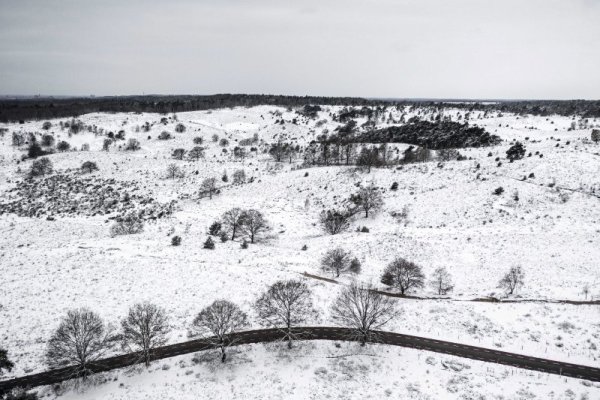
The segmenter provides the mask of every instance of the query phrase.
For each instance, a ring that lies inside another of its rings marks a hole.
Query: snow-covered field
[[[260,149],[283,135],[304,146],[324,130],[340,125],[330,119],[328,107],[314,120],[306,120],[290,110],[268,106],[181,113],[164,125],[159,114],[88,114],[79,119],[87,124],[140,140],[141,151],[101,150],[104,136],[86,132],[70,136],[54,122],[50,132],[78,149],[88,143],[90,151],[70,151],[49,156],[56,170],[76,169],[88,159],[99,164],[94,176],[137,181],[147,194],[160,201],[179,200],[174,216],[147,223],[142,234],[110,238],[107,216],[57,218],[53,221],[7,215],[0,216],[0,345],[7,348],[17,367],[6,377],[44,370],[45,343],[68,308],[87,306],[115,325],[133,303],[148,299],[166,308],[172,328],[170,343],[187,340],[192,319],[201,308],[222,297],[236,302],[255,319],[250,303],[270,284],[279,279],[299,278],[303,272],[320,275],[319,261],[325,251],[337,245],[351,251],[364,265],[357,279],[377,285],[384,267],[397,255],[417,262],[428,276],[440,266],[452,273],[456,289],[445,299],[398,301],[403,313],[387,329],[596,366],[600,355],[600,306],[553,303],[557,300],[585,300],[584,287],[589,286],[588,300],[600,296],[600,145],[589,142],[590,129],[567,130],[573,120],[567,117],[475,116],[470,121],[500,136],[504,142],[491,148],[461,149],[466,161],[432,162],[377,169],[368,173],[341,166],[298,168],[299,162],[277,163]],[[363,350],[353,344],[304,343],[290,354],[274,345],[241,347],[226,367],[209,360],[194,363],[190,355],[154,364],[150,371],[110,373],[119,380],[83,390],[87,398],[198,398],[198,392],[207,398],[417,398],[495,398],[600,399],[600,388],[580,381],[411,350],[370,346]],[[214,250],[202,249],[209,225],[234,206],[262,210],[272,227],[268,239],[242,250],[239,241],[217,242]],[[354,193],[358,182],[384,187],[384,207],[373,218],[357,217],[347,232],[329,237],[318,225],[318,213]],[[11,146],[11,131],[41,132],[41,121],[1,126],[10,132],[0,139],[0,190],[11,189],[29,167],[31,161],[18,162],[26,149]],[[510,266],[520,265],[525,273],[525,284],[513,299],[537,301],[501,304],[468,301],[487,296],[504,297],[497,283]],[[201,181],[208,177],[230,176],[241,167],[254,182],[238,185],[220,182],[223,191],[212,199],[196,197]],[[340,286],[308,279],[320,317],[313,323],[330,325],[329,308]],[[207,157],[198,161],[170,159],[173,148],[192,149],[194,136],[203,137]],[[257,134],[259,150],[240,162],[231,155],[235,142]],[[532,156],[509,164],[504,155],[513,139],[522,141]],[[164,178],[167,164],[177,163],[186,175],[174,180]],[[211,136],[229,139],[228,153]],[[175,136],[172,140],[156,140],[163,129]],[[172,235],[182,236],[181,247],[170,246]],[[60,398],[83,398],[79,391],[69,391]],[[390,214],[407,210],[408,218],[400,221]],[[430,297],[435,293],[427,287],[413,294]],[[185,133],[174,133],[176,121],[188,127]],[[147,122],[154,123],[148,133],[135,128]],[[447,366],[456,363],[468,366],[459,371]],[[491,194],[499,185],[505,189],[501,196]],[[347,274],[338,280],[348,284],[353,277]],[[361,226],[369,227],[369,233],[355,232]],[[388,190],[397,181],[398,191]],[[458,110],[445,112],[454,117]]]

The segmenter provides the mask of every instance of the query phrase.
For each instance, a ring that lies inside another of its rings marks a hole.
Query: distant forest
[[[567,116],[576,115],[586,119],[600,117],[600,100],[589,101],[581,100],[559,101],[555,100],[541,101],[503,101],[494,103],[429,101],[407,100],[385,100],[345,97],[291,96],[271,95],[218,94],[205,96],[187,95],[159,96],[155,95],[141,96],[128,96],[108,97],[0,99],[0,122],[10,122],[71,117],[94,112],[145,112],[168,113],[235,107],[239,106],[246,107],[261,105],[271,105],[287,107],[300,107],[311,104],[357,106],[394,106],[407,105],[446,108],[458,108],[471,111],[496,111],[547,116],[555,114]]]

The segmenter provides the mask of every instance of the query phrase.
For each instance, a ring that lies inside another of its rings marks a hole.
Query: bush
[[[28,392],[21,388],[17,388],[6,394],[5,400],[38,400],[39,398],[36,392]]]
[[[137,139],[133,138],[130,138],[127,143],[126,147],[125,148],[126,151],[136,151],[140,149],[141,148],[140,143]]]
[[[511,162],[515,160],[518,160],[523,158],[526,152],[525,148],[520,142],[516,142],[515,144],[508,149],[506,153],[507,157]]]
[[[52,147],[55,143],[55,139],[53,135],[49,134],[44,134],[43,136],[42,134],[41,142],[42,146],[47,147]]]
[[[182,160],[185,154],[186,150],[182,148],[178,148],[174,150],[171,157],[177,160]]]
[[[223,138],[219,141],[219,145],[223,147],[227,147],[229,144],[229,143],[228,139],[224,138]]]
[[[60,141],[57,145],[57,150],[63,152],[68,151],[70,148],[71,147],[69,143],[65,141]]]
[[[210,236],[219,236],[221,233],[222,225],[220,222],[216,221],[210,225],[208,232]]]
[[[398,182],[393,182],[390,189],[393,191],[396,191],[398,188]]]
[[[203,142],[203,138],[201,137],[196,137],[193,139],[193,143],[197,145],[201,145]]]
[[[171,240],[171,245],[174,246],[179,246],[181,243],[181,237],[179,236],[173,236]]]
[[[98,170],[98,167],[96,163],[91,161],[87,161],[83,163],[81,167],[82,172],[87,173],[91,173]]]
[[[301,249],[302,251],[306,251],[308,248],[306,244],[304,244]]]
[[[178,133],[182,133],[186,131],[186,128],[184,124],[180,123],[178,123],[175,128],[175,131]]]
[[[226,170],[223,174],[221,180],[222,178],[222,181],[226,183],[227,181],[228,183],[228,176]]]
[[[204,242],[203,247],[203,248],[208,249],[213,249],[215,248],[215,244],[212,238],[211,237],[207,237],[209,238]]]
[[[52,127],[52,123],[49,121],[45,121],[42,126],[43,131],[44,130],[48,130]]]
[[[158,137],[159,140],[168,140],[172,138],[170,133],[166,131],[164,131],[160,133]]]
[[[495,189],[493,193],[495,195],[501,195],[504,191],[503,187],[499,187]]]
[[[247,249],[249,245],[248,246],[248,241],[244,239],[241,244],[241,248],[243,249]]]
[[[122,235],[136,234],[142,232],[144,223],[142,219],[138,215],[131,213],[119,219],[112,225],[110,229],[110,233],[112,237]]]
[[[222,243],[223,241],[223,243],[228,241],[229,239],[229,237],[227,233],[223,231],[223,232],[220,233],[220,239]]]
[[[245,183],[246,179],[246,175],[244,170],[242,169],[237,169],[233,174],[233,183],[236,184],[241,184]]]
[[[47,152],[43,151],[41,147],[38,143],[34,141],[30,145],[28,149],[28,157],[33,159],[47,154]]]
[[[324,230],[329,234],[334,235],[344,231],[348,229],[349,225],[350,219],[352,215],[350,211],[343,210],[339,210],[331,209],[333,210],[323,211],[320,216],[320,222]]]
[[[34,177],[46,175],[51,174],[53,170],[53,166],[51,161],[47,157],[43,157],[34,161],[33,162],[30,169],[29,174],[30,177]]]

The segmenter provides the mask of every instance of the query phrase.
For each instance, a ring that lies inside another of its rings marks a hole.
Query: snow
[[[137,138],[143,147],[137,152],[101,151],[104,136],[86,132],[70,136],[53,121],[51,132],[79,149],[88,142],[91,151],[74,151],[50,155],[56,170],[76,169],[87,159],[99,164],[98,177],[138,181],[147,193],[160,201],[179,199],[179,209],[172,217],[147,223],[142,234],[110,238],[107,217],[68,217],[51,221],[6,215],[0,216],[0,272],[0,345],[7,348],[17,368],[6,377],[44,370],[45,343],[68,308],[87,306],[116,326],[131,304],[148,299],[166,308],[172,325],[171,343],[187,340],[192,319],[199,310],[219,297],[237,302],[258,326],[251,304],[261,291],[278,279],[302,278],[304,272],[326,276],[319,268],[319,260],[329,248],[340,246],[351,251],[364,265],[357,279],[377,285],[384,267],[397,255],[417,262],[428,276],[440,266],[452,273],[456,286],[449,299],[398,301],[403,313],[389,330],[597,366],[599,338],[598,306],[555,303],[559,300],[584,300],[583,287],[588,284],[593,298],[600,298],[599,262],[600,258],[600,147],[588,141],[591,129],[568,130],[571,117],[473,116],[470,121],[500,136],[504,141],[495,147],[460,150],[470,160],[447,162],[441,167],[435,162],[361,172],[347,166],[300,168],[294,163],[274,163],[262,148],[282,135],[303,146],[325,130],[339,126],[328,115],[338,107],[325,107],[316,120],[308,120],[280,107],[265,106],[182,113],[162,126],[159,114],[87,114],[78,119],[107,131],[125,130],[126,139]],[[354,397],[459,398],[477,393],[510,398],[528,398],[529,392],[540,398],[570,398],[566,391],[597,398],[599,389],[574,380],[411,350],[368,347],[378,356],[362,355],[352,344],[304,343],[308,356],[259,345],[240,348],[235,361],[223,367],[207,361],[193,366],[190,356],[181,357],[154,365],[150,372],[110,374],[119,380],[84,390],[87,398],[188,398],[201,391],[209,398]],[[236,207],[261,209],[273,227],[267,239],[243,251],[239,241],[217,242],[215,251],[202,249],[208,226],[229,208]],[[329,237],[318,227],[318,214],[355,191],[357,182],[384,187],[384,208],[372,218],[357,217],[348,232]],[[0,125],[10,130],[0,141],[0,197],[27,169],[31,161],[18,162],[24,150],[11,147],[10,131],[41,132],[42,121]],[[497,280],[513,265],[520,265],[525,273],[525,285],[512,299],[536,301],[501,304],[469,301],[486,296],[504,297]],[[341,286],[308,278],[320,316],[315,324],[330,325],[329,306]],[[170,158],[173,148],[192,149],[194,136],[203,136],[206,158],[197,162]],[[234,160],[231,153],[237,141],[259,135],[258,150],[243,161]],[[215,176],[224,187],[212,200],[195,198],[201,181]],[[513,139],[522,141],[532,156],[510,164],[503,156]],[[242,167],[254,181],[243,185],[223,184],[219,177]],[[354,379],[344,379],[340,359],[327,356],[350,353]],[[470,365],[468,372],[449,372],[440,366],[443,358]],[[186,173],[183,179],[165,180],[165,167],[174,162]],[[210,138],[214,134],[230,139],[228,154]],[[408,220],[398,220],[389,213],[408,210]],[[182,246],[170,247],[170,236],[181,235]],[[173,140],[156,140],[162,130],[172,132]],[[145,122],[155,122],[148,133],[135,130]],[[178,121],[188,127],[185,133],[173,133]],[[432,298],[432,289],[426,288],[413,294]],[[69,391],[60,398],[82,398],[78,391]],[[491,194],[500,185],[505,189],[501,196]],[[340,282],[348,284],[354,277],[342,276]],[[455,117],[459,111],[450,109],[444,115]],[[433,357],[437,364],[426,364],[426,357]],[[457,392],[448,392],[454,378]],[[370,233],[355,232],[364,225]],[[397,181],[398,191],[388,190]],[[283,117],[285,125],[273,123]]]

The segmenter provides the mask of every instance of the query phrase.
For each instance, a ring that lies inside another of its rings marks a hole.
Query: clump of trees
[[[110,228],[110,235],[113,237],[123,235],[136,234],[142,232],[144,224],[142,219],[136,214],[132,212],[123,217],[119,218]]]
[[[188,153],[188,157],[192,160],[198,161],[200,158],[204,158],[205,154],[204,152],[204,148],[198,146],[193,147]]]
[[[339,277],[341,273],[347,272],[356,273],[356,274],[360,273],[361,265],[358,259],[353,257],[351,252],[350,252],[338,247],[327,251],[321,259],[321,268],[326,272],[331,272],[335,277]]]
[[[246,210],[238,208],[233,208],[224,213],[221,219],[221,233],[228,233],[230,240],[234,240],[240,234],[244,234],[250,239],[250,243],[255,243],[262,234],[271,229],[268,222],[260,211],[252,209]]]
[[[524,274],[520,266],[512,266],[509,270],[502,278],[499,282],[498,287],[505,290],[508,295],[512,295],[519,287],[523,286],[524,282]]]
[[[408,292],[414,289],[423,288],[425,283],[425,276],[422,271],[422,268],[416,264],[401,257],[397,257],[386,267],[381,278],[382,283],[400,290],[400,294],[403,296]]]
[[[314,311],[312,303],[311,292],[306,283],[298,280],[289,280],[287,281],[278,281],[269,287],[255,302],[254,307],[261,321],[268,326],[278,327],[282,327],[288,344],[288,348],[292,348],[292,342],[300,336],[292,330],[299,324],[304,323]]]
[[[399,315],[394,299],[388,296],[383,295],[370,286],[366,285],[360,285],[355,282],[348,287],[344,288],[334,302],[332,308],[332,318],[338,325],[351,328],[352,330],[352,339],[359,341],[362,347],[368,342],[377,341],[377,331]]]
[[[221,352],[221,361],[226,362],[226,348],[234,343],[231,335],[245,326],[249,325],[247,314],[242,311],[236,304],[226,300],[217,300],[210,305],[204,308],[196,317],[192,323],[197,332],[206,337],[214,345],[220,348]]]

